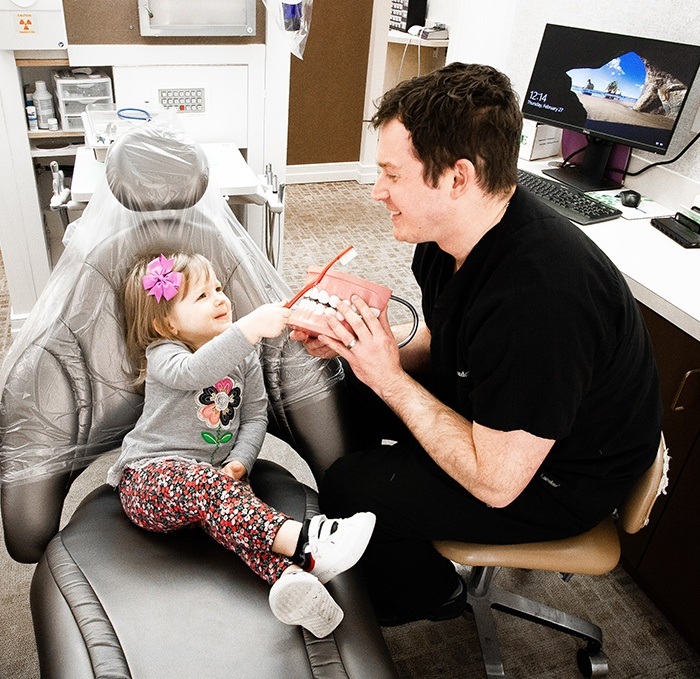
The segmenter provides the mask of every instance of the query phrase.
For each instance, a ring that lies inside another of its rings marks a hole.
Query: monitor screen
[[[604,172],[609,150],[614,142],[665,155],[700,63],[700,46],[679,44],[660,40],[547,24],[528,88],[524,97],[522,109],[526,118],[587,134],[591,155],[586,168],[590,181],[595,182],[593,175]],[[589,190],[597,187],[578,187]]]

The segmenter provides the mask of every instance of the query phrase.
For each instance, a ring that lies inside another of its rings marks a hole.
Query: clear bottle
[[[35,91],[33,95],[33,100],[36,110],[39,129],[49,129],[48,119],[55,117],[55,114],[52,95],[47,89],[45,81],[39,81],[35,82]]]

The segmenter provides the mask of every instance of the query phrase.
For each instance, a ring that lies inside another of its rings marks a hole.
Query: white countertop
[[[638,300],[696,339],[700,341],[700,249],[685,249],[651,225],[649,219],[638,219],[630,220],[619,218],[611,221],[580,227],[610,258],[623,273],[633,293]],[[547,164],[540,161],[530,162],[520,161],[520,167],[534,173]],[[670,207],[669,214],[673,214],[676,210]]]
[[[244,159],[238,147],[230,143],[202,143],[200,145],[207,156],[213,177],[223,194],[229,196],[244,196],[257,203],[263,204],[265,200],[260,183],[253,170]],[[95,188],[104,176],[104,163],[96,160],[93,150],[84,146],[77,149],[71,187],[72,199],[79,202],[87,202],[91,198]]]

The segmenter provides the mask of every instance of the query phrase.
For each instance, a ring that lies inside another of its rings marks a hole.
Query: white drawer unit
[[[112,80],[101,71],[86,68],[84,69],[62,70],[54,73],[54,88],[62,127],[63,131],[78,131],[83,130],[81,114],[91,104],[95,104],[110,108],[113,104]]]

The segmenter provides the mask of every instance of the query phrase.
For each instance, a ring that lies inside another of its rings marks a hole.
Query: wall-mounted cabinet
[[[183,0],[138,0],[140,31],[142,36],[253,36],[256,32],[256,0],[204,0],[194,3]]]

